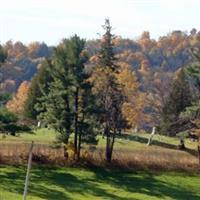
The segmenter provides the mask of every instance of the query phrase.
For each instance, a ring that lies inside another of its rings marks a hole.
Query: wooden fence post
[[[30,173],[32,161],[32,152],[34,143],[32,140],[31,146],[29,152],[29,154],[28,163],[26,176],[25,183],[23,196],[23,200],[26,200],[28,188]]]

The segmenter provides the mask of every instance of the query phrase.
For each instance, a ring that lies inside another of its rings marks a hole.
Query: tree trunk
[[[16,132],[11,131],[13,132],[9,133],[12,135],[10,136],[16,136]]]
[[[66,143],[63,147],[64,153],[64,158],[68,159],[69,157],[67,149],[68,151],[68,149],[66,145]]]
[[[200,165],[200,143],[198,146],[198,153],[199,163],[199,167]]]
[[[110,147],[111,140],[110,136],[110,132],[108,128],[106,126],[104,133],[104,134],[106,137],[106,153],[105,157],[106,155],[106,160],[107,162],[111,162],[111,158]]]
[[[75,97],[74,105],[75,111],[74,126],[75,126],[74,137],[74,154],[75,158],[76,158],[78,151],[78,99],[79,89],[78,87],[76,88]]]
[[[115,131],[111,137],[110,131],[107,130],[107,134],[106,135],[107,139],[106,146],[106,160],[109,164],[112,160],[112,156],[114,144],[115,138],[115,133],[116,135]]]
[[[113,161],[112,160],[113,149],[115,141],[115,134],[117,133],[114,132],[111,138],[110,150],[109,153],[110,153],[109,156],[109,162]]]
[[[82,140],[81,136],[82,136],[81,132],[79,133],[78,144],[78,149],[77,156],[77,160],[81,160],[80,159],[81,145],[81,141],[82,143],[81,138]]]
[[[110,163],[111,161],[111,146],[110,148],[111,139],[109,135],[107,137],[106,150],[106,161]]]
[[[68,159],[69,158],[68,149],[68,145],[67,147],[68,143],[68,137],[64,142],[63,140],[64,145],[63,148],[64,154],[64,158]]]
[[[115,136],[116,134],[115,131],[112,137],[111,150],[111,158],[112,160],[113,148],[114,148]]]
[[[180,150],[184,150],[185,148],[185,144],[184,139],[180,138],[180,142],[178,146],[178,147]]]

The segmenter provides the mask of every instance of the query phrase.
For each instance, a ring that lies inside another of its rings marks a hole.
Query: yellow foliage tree
[[[17,92],[15,96],[14,96],[12,100],[8,101],[6,106],[10,111],[15,113],[19,115],[23,114],[25,101],[26,101],[27,97],[28,89],[29,91],[30,82],[26,81],[24,81],[19,87]]]
[[[144,108],[146,103],[146,99],[145,94],[139,91],[139,84],[136,78],[135,74],[127,63],[119,63],[120,69],[120,73],[117,74],[117,78],[123,94],[125,98],[125,100],[122,106],[122,112],[124,117],[127,121],[130,127],[137,127],[139,126],[146,121],[147,121],[147,115],[144,114]]]

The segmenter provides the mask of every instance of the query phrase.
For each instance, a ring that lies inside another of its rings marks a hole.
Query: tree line
[[[114,52],[114,47],[113,40],[114,36],[111,32],[112,28],[108,19],[103,26],[105,33],[102,37],[101,47],[97,54],[98,60],[91,69],[89,66],[89,57],[85,47],[85,41],[76,35],[68,39],[63,40],[54,50],[52,59],[45,60],[38,73],[33,79],[28,93],[28,97],[25,106],[25,112],[27,116],[41,121],[55,130],[60,133],[58,139],[64,143],[66,157],[67,153],[70,136],[73,135],[73,143],[74,157],[80,159],[80,150],[83,143],[96,143],[96,134],[103,134],[106,138],[106,159],[109,163],[112,158],[112,154],[116,135],[121,132],[121,130],[134,125],[137,117],[130,119],[125,110],[130,108],[134,109],[135,115],[143,112],[143,108],[138,108],[136,103],[141,97],[137,80],[129,65],[124,66],[117,62]]]
[[[134,71],[135,71],[139,81],[147,91],[150,90],[149,83],[151,75],[155,79],[160,77],[157,76],[162,76],[162,72],[166,72],[173,77],[173,73],[181,67],[187,65],[192,62],[193,58],[190,49],[195,47],[199,47],[199,33],[196,29],[192,29],[189,33],[181,31],[173,31],[164,36],[162,36],[157,40],[152,39],[149,32],[145,30],[137,39],[128,39],[118,36],[114,38],[113,42],[115,46],[114,52],[117,58],[122,62],[128,63]],[[20,85],[23,81],[30,81],[38,69],[45,58],[51,58],[53,53],[53,47],[44,43],[34,42],[26,45],[19,41],[15,42],[11,41],[7,41],[3,46],[7,53],[7,60],[0,69],[1,87],[4,91],[11,93],[15,93]],[[91,59],[95,59],[96,53],[99,49],[101,41],[99,38],[95,40],[90,40],[86,41],[86,48]]]

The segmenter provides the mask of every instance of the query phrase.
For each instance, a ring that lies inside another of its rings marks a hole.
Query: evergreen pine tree
[[[193,49],[192,53],[193,53],[194,62],[189,66],[186,69],[186,73],[189,78],[190,81],[194,87],[193,87],[194,89],[193,90],[195,95],[191,106],[188,106],[185,111],[181,115],[182,118],[188,119],[188,121],[200,118],[200,58],[199,53],[200,55],[199,49]]]
[[[85,46],[85,41],[81,39],[76,35],[69,39],[65,39],[56,49],[55,47],[54,54],[52,60],[52,65],[48,68],[52,81],[50,82],[48,91],[44,92],[41,98],[39,98],[39,102],[37,108],[40,113],[39,118],[44,122],[60,133],[58,139],[65,144],[65,154],[66,152],[70,134],[74,133],[73,147],[75,158],[79,159],[80,155],[81,143],[86,142],[92,141],[91,138],[95,139],[95,135],[93,133],[92,119],[91,98],[91,86],[86,81],[88,77],[84,69],[84,65],[87,60],[87,58],[83,55],[83,51]]]
[[[110,32],[112,31],[112,27],[111,27],[109,19],[106,19],[105,22],[106,23],[102,26],[105,31],[105,32],[102,38],[101,45],[101,50],[100,48],[98,56],[99,58],[99,65],[103,67],[107,67],[112,70],[115,71],[117,69],[117,65],[115,65],[116,58],[115,58],[113,49],[114,49],[113,43],[114,35]]]
[[[193,50],[193,55],[195,60],[194,63],[186,68],[186,72],[194,86],[196,90],[195,94],[196,94],[191,106],[187,107],[185,111],[182,114],[181,112],[181,117],[187,120],[188,125],[189,124],[193,123],[191,124],[193,125],[186,129],[189,130],[190,134],[193,135],[198,138],[197,151],[198,149],[199,165],[200,163],[200,59],[199,48],[196,53]]]
[[[165,104],[163,108],[162,120],[161,125],[161,130],[163,134],[175,135],[179,130],[178,123],[180,113],[184,111],[186,107],[191,105],[192,100],[192,96],[190,87],[189,83],[186,78],[186,75],[184,69],[181,69],[178,73],[176,78],[173,83],[171,92],[170,93],[168,99]]]
[[[196,53],[193,49],[193,54],[194,60],[195,60],[193,64],[192,64],[186,68],[186,72],[191,79],[193,83],[197,89],[198,91],[198,95],[200,92],[200,53],[199,49]]]
[[[36,120],[37,118],[37,117],[41,111],[37,110],[35,106],[39,104],[39,98],[44,94],[42,93],[47,93],[49,85],[52,79],[49,73],[49,69],[51,64],[51,61],[49,60],[45,60],[40,67],[37,73],[33,78],[31,82],[30,89],[29,87],[28,95],[27,99],[25,103],[24,112],[25,117]]]
[[[105,33],[102,38],[101,46],[100,50],[98,54],[98,59],[99,61],[94,69],[93,73],[90,79],[93,85],[93,92],[96,96],[100,108],[101,106],[101,113],[98,114],[98,119],[101,124],[104,131],[104,135],[106,136],[106,161],[111,162],[114,144],[116,135],[121,129],[122,122],[124,122],[122,115],[122,111],[123,97],[122,92],[120,89],[117,78],[118,70],[119,69],[116,63],[116,59],[114,55],[114,49],[113,40],[114,36],[111,33],[112,28],[108,19],[106,19],[104,27]]]

